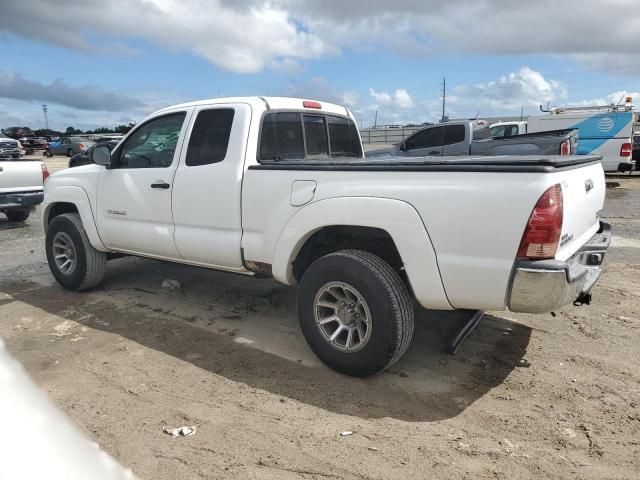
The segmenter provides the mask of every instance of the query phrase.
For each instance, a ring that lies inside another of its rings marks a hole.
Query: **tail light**
[[[46,183],[47,179],[49,178],[50,174],[45,164],[43,163],[41,164],[42,172],[42,178],[43,184]]]
[[[85,145],[80,143],[79,145],[78,143],[78,147],[81,149],[85,149]]]
[[[535,259],[545,259],[554,258],[559,242],[561,234],[563,222],[563,198],[562,189],[560,184],[556,184],[545,191],[538,201],[531,214],[522,238],[518,251],[518,257],[523,257]]]
[[[568,139],[563,142],[562,143],[560,149],[560,155],[563,156],[567,156],[571,154],[571,141]]]
[[[620,150],[620,156],[623,157],[628,157],[632,156],[632,144],[630,143],[623,143]]]

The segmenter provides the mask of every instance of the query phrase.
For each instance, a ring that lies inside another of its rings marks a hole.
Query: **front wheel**
[[[49,225],[46,237],[46,251],[49,267],[56,280],[65,288],[71,290],[84,290],[92,288],[100,284],[104,278],[106,259],[106,254],[98,251],[91,245],[81,220],[77,213],[70,213],[56,216]]]
[[[68,157],[72,157],[74,154],[72,149],[68,149],[67,154]]]
[[[299,286],[297,300],[298,315],[303,333],[312,350],[328,366],[344,374],[360,377],[376,374],[393,365],[406,351],[412,338],[414,322],[411,298],[401,278],[386,262],[376,255],[361,250],[342,250],[319,258],[304,273]]]

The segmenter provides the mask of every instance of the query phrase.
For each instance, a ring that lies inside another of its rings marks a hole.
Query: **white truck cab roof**
[[[173,111],[177,109],[198,106],[237,103],[246,103],[257,109],[274,110],[298,110],[321,111],[325,113],[329,113],[346,116],[353,118],[351,112],[345,107],[327,102],[323,102],[314,100],[304,100],[299,98],[285,97],[248,96],[246,97],[230,97],[206,99],[199,100],[171,106],[154,112],[151,116],[155,116],[160,113],[167,111]]]

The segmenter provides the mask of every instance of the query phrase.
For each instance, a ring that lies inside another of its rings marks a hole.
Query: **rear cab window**
[[[314,114],[298,112],[272,112],[264,115],[261,128],[258,158],[259,162],[267,162],[293,160],[319,160],[343,157],[361,158],[363,153],[357,129],[353,121],[349,118],[326,114]]]

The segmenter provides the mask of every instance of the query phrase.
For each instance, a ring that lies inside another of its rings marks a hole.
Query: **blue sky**
[[[557,3],[547,0],[512,7],[502,2],[456,0],[440,2],[404,0],[371,2],[326,0],[322,2],[231,0],[70,0],[62,4],[44,0],[24,0],[6,7],[0,21],[0,128],[21,124],[39,128],[45,124],[40,105],[47,102],[52,128],[107,126],[137,120],[157,108],[184,101],[215,96],[290,95],[346,103],[364,127],[372,123],[377,109],[379,123],[415,123],[437,119],[440,114],[440,81],[446,75],[448,91],[447,113],[452,117],[518,115],[521,108],[533,115],[541,102],[554,105],[583,104],[617,101],[622,94],[639,92],[640,57],[633,46],[640,44],[640,19],[632,0],[590,1],[565,0],[563,10],[574,12],[570,17],[557,14]],[[613,9],[624,12],[625,20],[616,28],[601,28],[603,15],[611,15]]]

